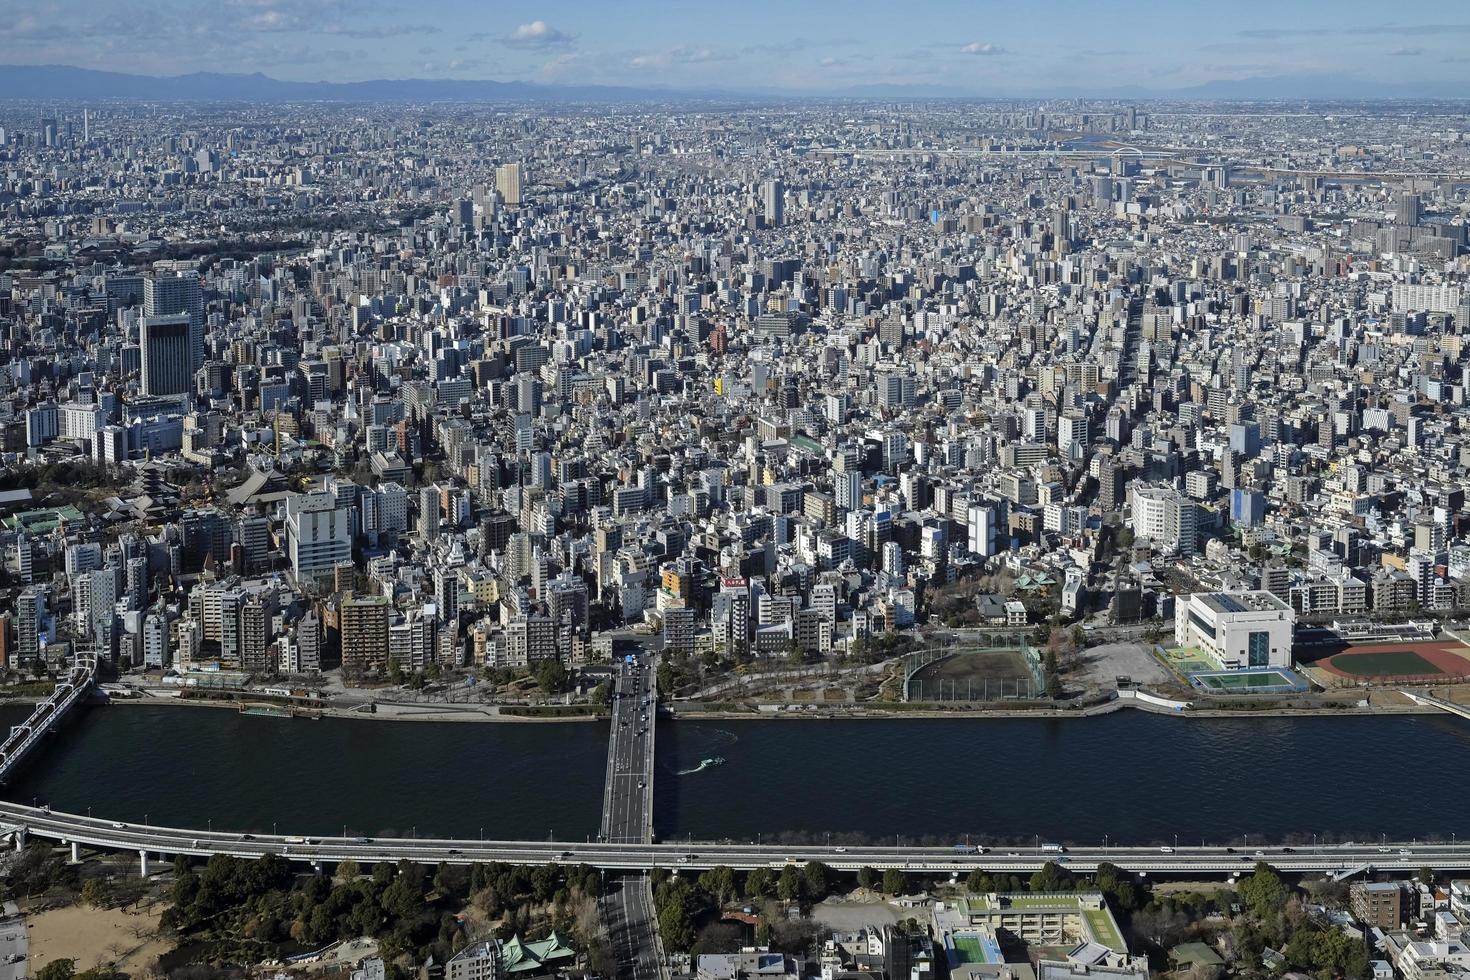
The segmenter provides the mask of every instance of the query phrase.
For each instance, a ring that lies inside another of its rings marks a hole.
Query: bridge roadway
[[[88,694],[95,677],[95,659],[89,655],[78,654],[67,676],[60,678],[49,696],[37,704],[25,721],[12,727],[8,735],[0,746],[0,783],[7,782],[14,770],[23,763],[30,753],[57,724]]]
[[[1443,711],[1463,718],[1470,719],[1470,707],[1434,696],[1426,691],[1421,693],[1401,689],[1399,693],[1405,696],[1418,705],[1436,708]]]
[[[619,661],[611,705],[611,723],[602,815],[599,836],[602,841],[612,843],[649,843],[652,839],[652,806],[654,775],[655,723],[657,704],[650,656],[641,650],[633,662]]]
[[[1017,873],[1035,871],[1050,860],[1076,871],[1092,871],[1103,861],[1134,871],[1164,874],[1225,874],[1249,870],[1256,860],[1264,860],[1281,870],[1334,872],[1362,866],[1415,870],[1423,866],[1446,870],[1470,868],[1470,842],[1436,843],[1410,842],[1255,848],[1181,846],[1168,852],[1158,847],[1072,847],[1062,854],[1038,847],[998,847],[981,854],[950,847],[888,846],[753,845],[722,842],[633,843],[329,837],[311,838],[129,824],[0,801],[0,818],[19,839],[29,835],[83,846],[156,855],[210,856],[217,853],[255,859],[271,853],[299,862],[323,864],[350,858],[362,864],[405,859],[423,863],[467,864],[494,861],[522,864],[585,864],[606,869],[629,871],[700,869],[721,865],[742,869],[819,861],[839,870],[894,867],[915,872],[965,872],[973,868]]]
[[[651,656],[641,649],[632,660],[619,660],[614,684],[605,787],[599,843],[611,845],[627,844],[648,845],[652,840],[655,728],[657,704]],[[635,870],[609,876],[599,904],[615,957],[615,980],[661,980],[663,963],[648,875]]]

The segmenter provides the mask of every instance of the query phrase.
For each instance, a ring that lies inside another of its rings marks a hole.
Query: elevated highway
[[[972,869],[1028,874],[1052,860],[1076,872],[1091,872],[1103,861],[1140,873],[1225,875],[1248,870],[1260,859],[1283,871],[1332,873],[1361,868],[1416,870],[1424,866],[1446,870],[1470,869],[1470,843],[1387,842],[1278,848],[1178,847],[1071,847],[1061,854],[1045,847],[999,847],[982,852],[955,847],[885,846],[760,845],[723,842],[634,843],[330,837],[255,834],[131,824],[0,801],[0,831],[22,842],[30,836],[81,846],[159,856],[227,854],[247,859],[273,855],[313,865],[331,864],[349,858],[361,864],[403,860],[464,865],[494,861],[522,864],[585,864],[614,871],[693,870],[723,865],[742,870],[819,861],[839,870],[896,868],[916,872],[967,872]]]

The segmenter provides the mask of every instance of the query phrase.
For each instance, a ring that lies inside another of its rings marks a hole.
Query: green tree
[[[1033,874],[1029,883],[1030,890],[1034,892],[1055,892],[1067,890],[1071,884],[1071,877],[1063,871],[1057,863],[1052,861],[1047,861],[1040,870]]]
[[[1419,869],[1417,877],[1420,882],[1426,886],[1433,886],[1435,882],[1435,872],[1430,866],[1424,866]]]
[[[746,876],[745,889],[747,897],[754,899],[764,898],[772,896],[775,891],[775,882],[771,869],[764,867],[758,867],[751,870]]]
[[[1148,893],[1130,873],[1108,862],[1099,863],[1096,875],[1096,886],[1116,907],[1126,912],[1136,911],[1146,904]]]
[[[548,657],[539,661],[535,670],[535,675],[538,686],[548,695],[562,692],[566,687],[568,680],[568,675],[566,669],[558,658]]]
[[[859,869],[857,876],[857,881],[860,887],[869,890],[876,890],[882,880],[879,875],[872,867],[864,866]]]
[[[90,878],[84,884],[80,893],[81,902],[93,908],[102,908],[108,904],[108,889],[106,883],[101,878]]]
[[[403,920],[415,918],[425,909],[423,895],[419,888],[403,876],[399,876],[384,889],[380,900],[384,911],[396,919]]]
[[[710,896],[716,904],[722,905],[727,902],[733,900],[736,895],[735,879],[733,870],[725,866],[717,866],[706,871],[699,876],[698,883],[699,889]]]
[[[882,882],[882,891],[889,894],[896,895],[902,894],[905,890],[906,880],[904,873],[898,868],[890,868],[884,871]]]
[[[1242,879],[1237,887],[1240,897],[1248,905],[1258,918],[1264,919],[1281,911],[1290,895],[1290,888],[1281,878],[1274,868],[1264,862],[1257,862],[1253,874]]]
[[[990,875],[981,869],[976,868],[969,873],[966,879],[966,887],[969,892],[980,894],[988,893],[995,890],[993,880]]]
[[[665,662],[659,665],[656,674],[656,681],[658,690],[661,695],[671,694],[674,688],[674,669],[669,663]]]
[[[695,932],[688,911],[679,902],[669,902],[664,905],[658,915],[660,934],[666,948],[679,952],[687,952],[694,942]]]
[[[1047,696],[1053,699],[1058,699],[1062,695],[1063,690],[1058,668],[1057,657],[1053,650],[1047,649],[1044,654],[1044,676]]]
[[[1322,929],[1315,926],[1308,926],[1295,931],[1282,950],[1290,965],[1300,970],[1309,970],[1320,980],[1334,980],[1341,977],[1358,978],[1365,976],[1368,969],[1368,957],[1363,943],[1336,929]]]
[[[786,865],[781,872],[777,884],[777,897],[784,902],[798,901],[801,897],[803,880],[802,876],[794,865]]]
[[[827,896],[829,889],[829,870],[824,863],[816,861],[811,861],[806,864],[803,873],[805,894],[814,902],[820,901]]]
[[[335,870],[335,877],[340,880],[345,882],[349,882],[354,880],[362,873],[358,862],[350,858],[346,858],[338,863]]]
[[[403,683],[403,674],[399,664],[395,658],[389,658],[387,665],[386,678],[389,683],[393,685],[399,685]]]
[[[591,695],[592,702],[599,707],[606,706],[611,698],[612,690],[612,685],[610,680],[603,680],[594,689]]]
[[[793,640],[786,643],[785,652],[787,662],[792,665],[801,665],[804,660],[804,651],[801,646],[797,641]]]
[[[68,958],[54,960],[39,969],[36,973],[36,980],[72,980],[76,973],[74,960]]]

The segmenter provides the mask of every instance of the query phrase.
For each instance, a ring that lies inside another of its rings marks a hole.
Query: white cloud
[[[659,51],[635,55],[628,60],[628,65],[633,68],[664,68],[676,65],[692,65],[735,60],[738,56],[731,52],[702,47],[693,48],[681,45]]]
[[[959,49],[961,54],[987,56],[1005,54],[1005,49],[991,43],[971,42],[964,45]]]
[[[503,42],[509,46],[526,48],[545,48],[570,44],[573,38],[569,35],[549,25],[545,21],[538,19],[531,22],[519,25]]]

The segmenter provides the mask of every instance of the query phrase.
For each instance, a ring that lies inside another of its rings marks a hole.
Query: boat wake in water
[[[702,760],[699,765],[693,768],[677,771],[674,775],[681,776],[690,775],[723,764],[725,760],[721,757],[710,757]]]

